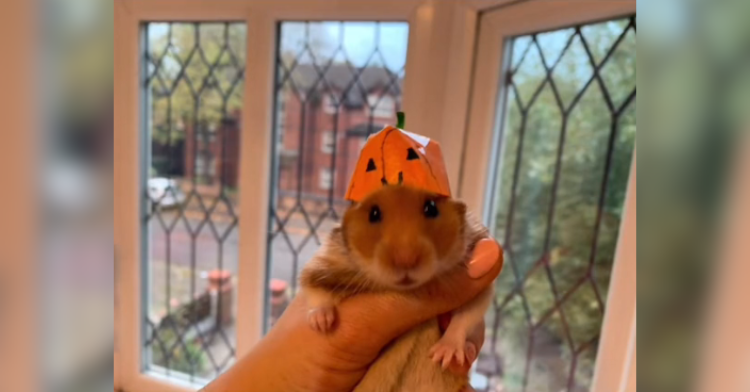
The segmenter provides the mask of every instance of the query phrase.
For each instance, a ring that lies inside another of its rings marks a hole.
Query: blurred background
[[[740,0],[635,2],[614,0],[605,5],[563,0],[462,0],[389,2],[387,8],[367,1],[255,2],[255,6],[279,17],[271,21],[254,16],[243,2],[213,4],[202,0],[37,0],[0,4],[0,40],[6,54],[0,78],[0,112],[6,120],[0,145],[3,217],[0,221],[0,340],[0,390],[78,391],[121,390],[194,390],[224,371],[269,328],[296,292],[297,274],[347,207],[342,197],[364,140],[407,110],[407,130],[430,136],[444,145],[454,192],[478,210],[506,252],[507,267],[497,282],[497,296],[487,316],[487,340],[471,377],[478,391],[611,391],[603,385],[617,385],[618,391],[750,391],[750,353],[748,292],[742,278],[750,262],[746,248],[750,142],[750,2]],[[635,159],[639,159],[641,192],[635,192]],[[641,196],[641,224],[636,226],[635,197]],[[635,352],[642,361],[640,377],[635,381]],[[625,351],[612,350],[615,335]],[[635,227],[643,242],[636,253]]]
[[[706,1],[678,2],[665,1],[638,5],[644,39],[639,47],[639,63],[644,65],[639,82],[647,88],[638,122],[650,131],[641,133],[639,148],[640,165],[643,170],[641,208],[638,297],[639,313],[639,356],[642,360],[639,387],[646,391],[676,391],[688,389],[703,366],[702,331],[717,320],[707,317],[718,305],[716,300],[724,285],[721,272],[728,260],[722,260],[726,221],[741,213],[740,204],[747,205],[748,198],[728,204],[728,190],[739,188],[741,154],[747,154],[748,109],[750,105],[750,31],[743,21],[750,13],[750,3],[742,1],[710,2]],[[739,338],[734,349],[748,358],[747,345]],[[732,310],[737,317],[748,312],[748,307],[740,306]],[[750,261],[746,253],[737,263]],[[750,234],[744,226],[745,239]],[[744,375],[750,371],[745,365]]]
[[[114,296],[112,163],[113,101],[113,2],[84,1],[39,1],[35,14],[39,20],[38,83],[38,112],[42,121],[37,145],[39,166],[39,206],[42,213],[37,231],[42,245],[38,252],[41,332],[39,365],[41,374],[39,388],[46,390],[75,391],[102,390],[111,382],[114,315],[113,306]]]

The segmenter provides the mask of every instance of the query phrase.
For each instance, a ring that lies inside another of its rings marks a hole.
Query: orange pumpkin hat
[[[405,185],[410,186],[450,198],[451,194],[440,145],[426,137],[403,131],[403,113],[399,113],[399,122],[398,127],[387,126],[381,131],[369,137],[362,149],[347,191],[346,199],[357,202],[362,200],[369,194],[385,185]]]

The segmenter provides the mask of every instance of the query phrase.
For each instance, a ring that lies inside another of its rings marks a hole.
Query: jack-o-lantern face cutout
[[[348,188],[346,200],[359,201],[363,199],[371,192],[385,185],[405,185],[428,191],[443,196],[450,196],[450,189],[439,143],[422,136],[410,133],[394,127],[389,126],[369,138],[363,148]]]

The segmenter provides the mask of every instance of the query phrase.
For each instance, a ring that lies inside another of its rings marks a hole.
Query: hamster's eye
[[[375,205],[371,207],[369,214],[369,222],[372,223],[377,223],[381,221],[382,219],[382,214],[380,208],[376,205]]]
[[[428,218],[436,218],[439,214],[439,213],[438,209],[434,200],[427,200],[424,205],[424,216]]]

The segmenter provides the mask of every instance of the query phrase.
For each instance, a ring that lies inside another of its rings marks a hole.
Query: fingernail
[[[479,241],[475,247],[472,258],[468,263],[468,273],[471,278],[477,279],[482,277],[490,271],[498,260],[500,253],[500,246],[495,240],[487,238]]]

